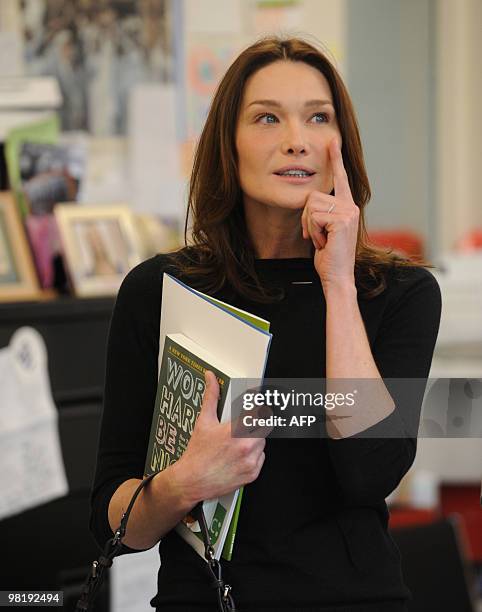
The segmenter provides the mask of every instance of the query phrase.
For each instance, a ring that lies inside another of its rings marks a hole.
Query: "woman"
[[[124,543],[132,550],[151,548],[161,539],[158,593],[150,602],[157,610],[215,610],[215,595],[208,580],[204,561],[171,529],[199,500],[212,498],[245,484],[232,562],[222,562],[224,578],[232,587],[238,609],[248,612],[275,610],[386,612],[405,610],[410,593],[402,580],[399,551],[387,531],[388,510],[385,501],[414,461],[417,440],[406,435],[403,399],[390,397],[383,378],[427,378],[440,320],[440,290],[432,274],[421,265],[368,246],[363,214],[370,194],[354,110],[341,78],[323,53],[301,39],[267,38],[254,43],[234,61],[219,85],[196,150],[188,203],[193,219],[191,245],[171,255],[159,255],[132,269],[119,291],[109,337],[104,411],[92,501],[91,527],[100,545],[110,538],[142,477],[156,389],[161,287],[162,272],[168,271],[195,287],[270,320],[273,337],[265,377],[375,379],[382,391],[376,405],[336,420],[336,414],[327,415],[327,439],[232,439],[229,427],[218,423],[215,414],[217,383],[209,372],[201,412],[188,448],[180,460],[156,476],[135,502]]]

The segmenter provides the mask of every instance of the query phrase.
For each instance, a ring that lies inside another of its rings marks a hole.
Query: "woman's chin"
[[[296,199],[292,198],[288,199],[284,198],[279,200],[275,200],[272,204],[272,206],[280,209],[291,210],[301,210],[304,208],[306,200],[308,193],[304,197],[300,198],[299,195]]]
[[[251,198],[244,203],[252,207],[262,206],[260,207],[267,207],[271,209],[276,209],[290,211],[299,211],[304,208],[307,198],[311,190],[304,190],[295,195],[287,196],[286,192],[281,194],[274,193],[270,196],[257,199]]]

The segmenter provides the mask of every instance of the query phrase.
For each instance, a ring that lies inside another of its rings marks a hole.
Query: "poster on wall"
[[[128,94],[139,83],[173,83],[175,73],[173,19],[172,9],[174,0],[151,0],[143,2],[136,0],[84,0],[80,3],[76,0],[25,0],[20,3],[26,72],[31,75],[49,75],[57,78],[64,100],[60,113],[63,130],[86,130],[97,136],[125,135],[127,119]]]
[[[229,37],[217,37],[210,42],[196,41],[189,46],[186,56],[186,74],[187,112],[188,118],[187,137],[191,139],[196,137],[200,134],[205,123],[214,92],[229,65],[235,58],[239,51],[238,45]]]

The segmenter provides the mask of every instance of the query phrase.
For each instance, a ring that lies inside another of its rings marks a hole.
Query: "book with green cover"
[[[205,385],[204,375],[207,368],[216,375],[220,390],[220,397],[218,403],[218,418],[222,421],[230,418],[229,409],[223,410],[230,405],[230,380],[238,377],[237,373],[220,368],[213,356],[182,334],[166,334],[160,370],[156,398],[144,471],[146,476],[161,471],[179,459],[186,449],[200,411]],[[235,530],[231,530],[228,545],[223,552],[239,493],[239,489],[218,499],[204,501],[203,508],[215,556],[219,559],[222,553],[227,560],[231,558]],[[193,546],[204,557],[204,546],[197,521],[188,516],[176,528],[177,532]]]
[[[210,353],[208,363],[212,365],[218,364],[218,369],[228,374],[227,367],[238,373],[237,379],[263,379],[272,336],[269,331],[270,323],[260,317],[194,289],[164,271],[163,282],[158,364],[160,373],[166,336],[179,332]],[[222,552],[223,558],[230,559],[232,554],[243,491],[241,486],[238,494]],[[235,418],[238,407],[229,406],[230,399],[221,417],[226,419]],[[216,360],[211,361],[212,355],[216,355]]]

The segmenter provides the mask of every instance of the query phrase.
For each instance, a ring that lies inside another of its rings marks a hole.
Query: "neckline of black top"
[[[260,277],[269,281],[281,282],[286,288],[291,287],[318,287],[320,284],[320,278],[315,268],[313,258],[309,257],[296,257],[298,258],[255,259],[255,269]]]
[[[295,258],[255,258],[255,265],[263,267],[276,268],[295,268],[311,268],[315,270],[313,257],[297,257]]]

